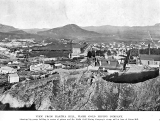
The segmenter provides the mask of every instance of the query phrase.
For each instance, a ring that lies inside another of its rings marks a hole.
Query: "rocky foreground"
[[[28,108],[34,105],[35,110],[106,110],[110,111],[115,110],[145,110],[149,111],[154,110],[160,110],[160,77],[159,77],[142,82],[134,84],[124,83],[116,83],[110,82],[103,80],[99,74],[93,74],[92,72],[83,70],[79,71],[67,71],[63,70],[58,72],[59,74],[54,75],[46,79],[37,80],[33,81],[25,81],[15,84],[11,88],[0,95],[0,100],[2,104],[9,104],[10,107],[14,109],[18,108],[22,108],[24,107]]]

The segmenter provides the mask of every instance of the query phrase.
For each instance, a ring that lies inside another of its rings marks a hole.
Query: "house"
[[[122,68],[118,61],[119,60],[113,59],[103,59],[99,60],[100,67],[103,67],[108,70],[121,70]]]
[[[124,61],[126,57],[123,55],[118,55],[113,57],[118,60],[119,64],[122,63],[124,63]]]
[[[52,70],[54,68],[49,64],[45,64],[41,63],[36,65],[31,65],[30,67],[30,71],[35,71],[33,72],[42,71]]]
[[[16,73],[18,71],[16,69],[6,66],[4,66],[0,68],[0,73],[3,74]]]
[[[99,67],[97,66],[90,66],[92,65],[88,66],[88,68],[87,69],[91,71],[98,71]]]
[[[147,65],[151,67],[159,67],[160,65],[160,55],[148,55],[142,54],[144,55],[140,55],[140,60],[142,65]]]
[[[64,65],[60,63],[57,63],[53,65],[57,68],[64,68],[65,66]]]
[[[9,51],[7,48],[0,47],[0,52]]]
[[[19,82],[19,77],[17,73],[13,73],[15,74],[8,74],[8,82],[10,83],[14,83]]]

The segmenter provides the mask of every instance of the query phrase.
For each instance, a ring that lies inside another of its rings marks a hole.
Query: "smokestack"
[[[72,48],[73,50],[72,45],[72,40],[70,40],[70,47],[71,51],[70,54],[70,58],[72,58],[72,51],[73,53]]]
[[[149,54],[150,56],[150,42],[148,45]]]

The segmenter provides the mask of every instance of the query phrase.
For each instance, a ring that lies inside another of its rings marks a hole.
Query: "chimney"
[[[149,54],[150,56],[150,42],[148,45]]]

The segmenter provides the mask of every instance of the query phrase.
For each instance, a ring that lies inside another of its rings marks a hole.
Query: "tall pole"
[[[71,49],[70,54],[70,58],[72,58],[72,41],[74,40],[71,40],[70,43],[70,47]]]
[[[138,59],[139,64],[141,64],[140,59],[140,49],[138,47],[138,55],[139,59],[138,57],[139,61]]]
[[[150,44],[148,44],[149,54],[150,56]]]

